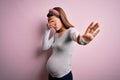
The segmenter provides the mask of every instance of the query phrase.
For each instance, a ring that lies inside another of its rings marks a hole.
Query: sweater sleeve
[[[71,28],[70,33],[70,38],[73,40],[77,42],[77,38],[79,34],[80,36],[80,33],[78,32],[79,31],[74,28]]]
[[[80,34],[78,30],[74,28],[71,28],[70,33],[70,38],[81,45],[86,45],[87,44],[83,38]]]
[[[51,30],[47,28],[49,27],[46,27],[44,37],[43,37],[42,50],[48,50],[52,45],[54,41],[54,34],[49,40],[50,31]]]

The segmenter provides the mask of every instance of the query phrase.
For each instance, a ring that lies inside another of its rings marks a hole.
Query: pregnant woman
[[[49,80],[73,80],[73,77],[71,67],[71,60],[73,52],[73,50],[74,46],[73,46],[76,42],[81,45],[85,45],[89,43],[89,42],[93,40],[94,37],[98,34],[100,30],[98,29],[99,25],[100,24],[96,23],[94,24],[93,22],[89,25],[87,29],[83,35],[80,35],[78,30],[70,23],[69,22],[63,9],[59,7],[54,7],[53,9],[49,9],[49,11],[47,15],[48,19],[48,23],[46,29],[45,28],[45,33],[43,41],[42,49],[45,50],[49,50],[47,49],[52,48],[52,54],[48,60],[47,65],[47,69],[49,73]],[[49,39],[49,35],[52,27],[56,31],[53,36]]]

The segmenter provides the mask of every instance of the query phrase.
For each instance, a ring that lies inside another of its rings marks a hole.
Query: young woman
[[[94,24],[93,22],[89,25],[86,31],[83,35],[80,35],[78,31],[75,29],[73,25],[68,22],[70,21],[68,21],[65,13],[62,8],[58,7],[54,7],[53,9],[50,9],[47,15],[48,19],[48,23],[46,28],[44,37],[43,42],[43,47],[42,45],[43,50],[49,50],[47,49],[51,48],[53,49],[52,54],[47,63],[47,69],[49,73],[49,80],[73,80],[73,78],[71,68],[71,59],[73,52],[72,53],[73,49],[73,46],[75,43],[76,42],[81,45],[85,45],[89,43],[99,32],[101,30],[98,30],[99,24],[97,23]],[[49,36],[51,28],[54,28],[56,32],[55,33],[49,40]]]

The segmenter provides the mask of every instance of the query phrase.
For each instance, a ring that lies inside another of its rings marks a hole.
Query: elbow
[[[42,50],[44,51],[49,49],[49,47],[47,45],[45,46],[46,45],[42,46]]]
[[[43,52],[44,51],[49,49],[45,47],[42,47]]]

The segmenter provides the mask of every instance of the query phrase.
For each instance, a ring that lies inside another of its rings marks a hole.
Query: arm
[[[48,50],[52,45],[54,41],[54,36],[52,36],[49,40],[50,30],[48,27],[46,27],[44,36],[42,46],[42,50]]]
[[[70,35],[71,39],[82,45],[86,45],[87,44],[91,41],[92,41],[94,37],[98,34],[100,30],[98,30],[96,29],[100,26],[99,25],[97,22],[94,26],[93,23],[94,22],[92,22],[87,29],[84,35],[80,35],[78,31],[75,29],[71,30]]]
[[[87,44],[84,40],[81,34],[80,36],[80,33],[78,32],[79,31],[74,28],[72,28],[70,32],[70,38],[74,41],[81,45],[86,45]]]

